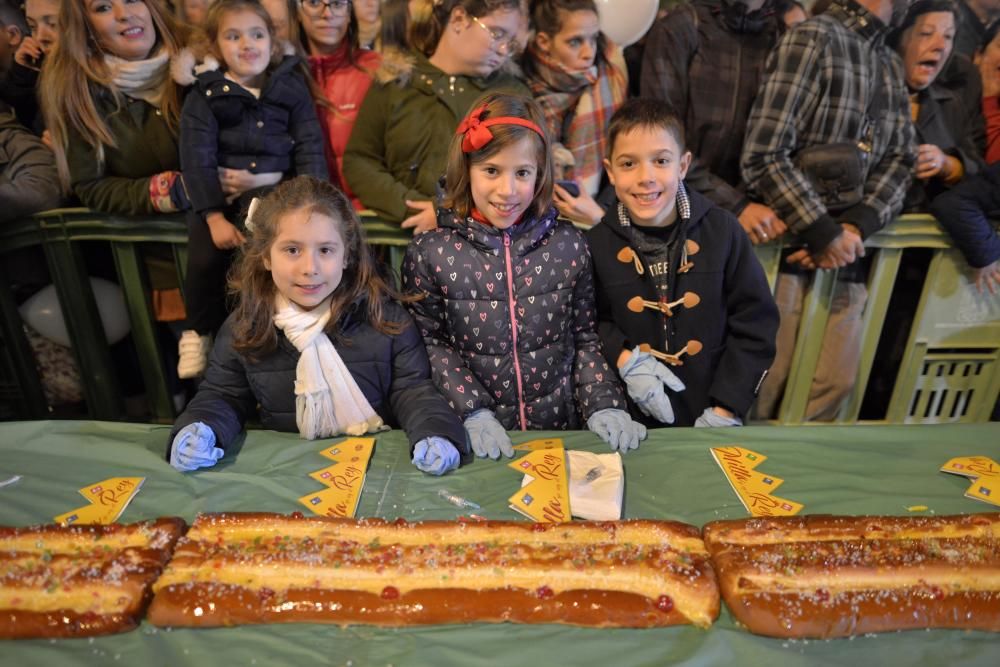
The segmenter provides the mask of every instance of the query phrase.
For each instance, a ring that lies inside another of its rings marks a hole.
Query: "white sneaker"
[[[207,365],[208,355],[211,345],[211,336],[199,336],[195,330],[184,330],[179,342],[178,378],[183,379],[197,378],[203,374]]]

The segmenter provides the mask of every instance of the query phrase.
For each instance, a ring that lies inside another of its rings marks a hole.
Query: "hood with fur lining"
[[[175,56],[171,59],[170,68],[172,79],[181,86],[190,86],[195,83],[199,74],[220,69],[220,63],[215,57],[201,49],[197,49],[189,46],[184,48]],[[281,42],[283,56],[297,55],[295,47],[288,41]]]
[[[413,73],[417,65],[417,58],[414,52],[404,50],[394,47],[390,47],[383,50],[381,63],[375,74],[375,80],[382,85],[395,82],[402,86],[408,85],[412,78]],[[507,58],[504,63],[497,71],[513,76],[519,79],[523,79],[523,74],[517,63],[511,58]]]

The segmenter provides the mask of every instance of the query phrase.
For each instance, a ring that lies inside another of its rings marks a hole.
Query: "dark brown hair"
[[[957,6],[950,0],[916,0],[908,9],[900,24],[894,28],[886,39],[886,43],[895,50],[899,49],[902,45],[904,35],[906,31],[914,26],[920,16],[930,13],[952,13],[957,30],[959,17]]]
[[[685,140],[683,124],[678,116],[671,106],[661,101],[647,98],[633,98],[626,101],[612,116],[608,124],[607,159],[611,159],[614,153],[615,144],[618,136],[632,131],[637,128],[654,129],[663,129],[669,132],[677,142],[681,152],[685,152]]]
[[[532,27],[538,32],[543,32],[554,37],[562,28],[562,17],[561,12],[590,11],[599,15],[595,0],[534,0],[531,4],[531,13]]]
[[[485,120],[491,117],[515,117],[529,120],[535,123],[542,132],[541,136],[532,129],[514,124],[500,124],[489,127],[493,137],[484,147],[477,151],[465,153],[462,148],[463,135],[455,135],[451,142],[446,173],[446,184],[443,205],[453,211],[461,220],[468,216],[473,206],[469,173],[472,166],[492,158],[502,150],[526,138],[530,138],[535,148],[538,167],[533,201],[529,212],[537,217],[541,216],[551,204],[553,196],[553,166],[550,147],[551,143],[547,133],[544,114],[533,100],[522,96],[504,93],[487,93],[473,103],[472,108],[487,107],[480,120]]]
[[[481,18],[498,10],[509,9],[520,11],[520,0],[422,0],[414,7],[407,34],[407,39],[410,45],[425,56],[430,57],[435,51],[454,10],[459,7],[470,17]]]
[[[357,18],[354,10],[353,3],[349,3],[349,18],[347,30],[343,38],[348,43],[347,55],[347,59],[350,64],[356,66],[357,55],[361,48],[359,38],[359,28]],[[297,1],[295,7],[296,14],[294,23],[290,22],[290,31],[294,30],[297,25],[297,37],[299,44],[305,53],[309,54],[308,38],[304,24],[298,17],[298,11],[301,11],[301,7]]]
[[[409,6],[409,0],[384,0],[381,9],[381,15],[382,23],[379,38],[381,52],[390,47],[406,52],[410,49],[407,36],[410,21]]]
[[[278,339],[273,320],[276,287],[270,271],[265,265],[283,218],[290,213],[302,209],[328,216],[336,222],[344,244],[344,270],[341,282],[333,292],[330,307],[332,314],[327,331],[337,337],[339,321],[350,305],[363,296],[367,299],[367,321],[379,332],[396,335],[406,327],[406,322],[392,322],[384,319],[383,306],[387,299],[401,297],[381,277],[366,241],[364,232],[357,214],[346,196],[331,183],[308,176],[299,176],[280,184],[259,202],[252,219],[253,229],[230,272],[229,288],[238,298],[232,330],[235,350],[251,358],[260,358],[276,349]]]

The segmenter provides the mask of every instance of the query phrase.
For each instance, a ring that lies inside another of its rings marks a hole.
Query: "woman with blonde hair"
[[[177,137],[181,103],[179,90],[169,76],[169,59],[179,51],[184,40],[173,17],[158,0],[64,0],[59,13],[60,42],[47,61],[41,77],[41,99],[63,185],[73,191],[85,206],[107,213],[144,214],[182,210],[188,206],[180,176]]]

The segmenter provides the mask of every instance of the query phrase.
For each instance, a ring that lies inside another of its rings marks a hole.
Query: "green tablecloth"
[[[584,664],[601,666],[682,664],[701,665],[1000,665],[1000,634],[952,631],[908,632],[830,641],[788,641],[757,637],[737,628],[725,607],[710,631],[687,627],[646,630],[592,630],[560,626],[476,625],[397,629],[295,625],[164,631],[144,623],[137,631],[100,639],[0,642],[0,664],[24,667],[78,664],[377,665]],[[708,451],[711,446],[736,443],[769,456],[760,469],[785,479],[778,494],[805,504],[804,513],[908,514],[908,506],[924,505],[937,514],[989,511],[988,505],[964,498],[965,479],[936,471],[951,456],[986,455],[1000,461],[1000,424],[981,425],[810,427],[750,427],[739,429],[679,429],[655,431],[639,450],[624,456],[626,473],[625,518],[670,518],[695,524],[747,515]],[[19,473],[24,479],[0,490],[0,523],[12,526],[51,522],[53,516],[84,504],[77,488],[112,476],[145,476],[145,485],[121,518],[122,523],[174,514],[191,521],[201,511],[303,511],[296,498],[322,488],[306,475],[330,463],[316,453],[331,441],[306,442],[291,434],[255,431],[211,471],[183,474],[173,471],[162,458],[169,427],[97,422],[25,422],[0,424],[0,480]],[[519,486],[520,476],[502,463],[481,460],[442,479],[422,475],[409,463],[402,433],[380,434],[359,507],[359,516],[417,519],[457,517],[463,512],[439,499],[436,491],[444,486],[483,505],[478,514],[495,519],[519,519],[505,501]],[[607,449],[592,433],[515,433],[515,443],[549,435],[563,438],[567,447],[600,452]]]

